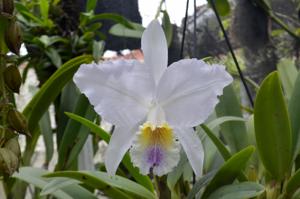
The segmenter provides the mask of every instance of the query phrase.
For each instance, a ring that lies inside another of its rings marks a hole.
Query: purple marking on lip
[[[163,158],[163,151],[158,147],[154,147],[150,149],[149,149],[146,154],[147,156],[147,162],[153,166],[159,166],[159,165],[161,162]]]

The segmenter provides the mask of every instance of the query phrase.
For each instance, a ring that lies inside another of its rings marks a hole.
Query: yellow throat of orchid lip
[[[166,148],[172,147],[172,146],[174,142],[174,138],[173,129],[166,123],[161,124],[163,125],[157,126],[156,126],[149,122],[145,122],[141,128],[139,138],[140,142],[144,147],[155,146],[159,145],[158,146],[168,149]]]

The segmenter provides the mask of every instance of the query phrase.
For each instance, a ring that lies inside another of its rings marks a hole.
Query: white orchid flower
[[[174,63],[167,67],[168,53],[166,38],[158,21],[153,20],[143,33],[141,44],[145,59],[143,63],[133,60],[127,60],[105,61],[98,64],[83,64],[75,74],[74,81],[82,93],[87,96],[97,113],[116,127],[110,140],[105,156],[105,165],[108,173],[114,175],[125,153],[130,149],[130,154],[133,164],[139,168],[142,174],[147,174],[152,171],[154,175],[161,176],[171,171],[179,162],[180,148],[182,146],[196,175],[201,177],[203,165],[204,155],[201,141],[192,127],[203,123],[212,112],[218,101],[218,95],[222,94],[224,87],[232,82],[232,77],[225,71],[225,67],[220,65],[209,65],[198,59],[185,59]]]

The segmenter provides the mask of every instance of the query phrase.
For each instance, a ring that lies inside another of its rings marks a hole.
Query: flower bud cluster
[[[0,29],[1,32],[0,37],[0,42],[7,44],[5,45],[0,45],[0,176],[9,177],[19,168],[21,157],[21,152],[18,140],[19,133],[28,136],[30,136],[27,125],[27,121],[23,114],[18,111],[17,110],[14,105],[14,97],[13,93],[19,93],[20,88],[22,81],[21,75],[14,61],[11,63],[7,54],[8,50],[19,56],[20,47],[22,42],[20,25],[16,22],[16,18],[14,14],[14,0],[0,0],[0,22],[2,25]]]
[[[28,132],[27,123],[26,119],[23,114],[19,112],[14,108],[12,104],[0,104],[0,121],[2,121],[2,125],[0,125],[0,175],[6,175],[11,176],[19,167],[21,156],[20,145],[19,147],[18,136],[19,134],[23,134],[27,136],[31,136]]]

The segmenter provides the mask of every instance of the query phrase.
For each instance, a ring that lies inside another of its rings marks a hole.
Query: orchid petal
[[[137,128],[123,127],[116,127],[112,135],[107,149],[105,153],[105,166],[107,171],[109,175],[115,175],[117,169],[125,154],[132,144],[132,143],[134,139]]]
[[[106,120],[116,125],[122,126],[126,125],[131,126],[139,121],[143,120],[146,116],[150,102],[152,98],[154,88],[154,84],[148,71],[148,68],[138,61],[132,60],[118,60],[116,61],[106,61],[99,64],[85,64],[80,66],[74,77],[74,81],[80,91],[86,95],[98,114],[102,116]]]
[[[202,61],[195,59],[189,59],[183,60],[174,63],[166,70],[159,83],[157,93],[157,99],[165,113],[167,122],[174,126],[185,126],[190,127],[198,125],[204,122],[214,109],[215,106],[218,102],[218,96],[222,94],[224,87],[232,82],[232,77],[225,71],[225,67],[220,65],[209,65]]]
[[[178,137],[179,141],[183,148],[187,156],[191,166],[193,169],[197,177],[200,177],[202,174],[204,159],[204,153],[202,144],[200,139],[196,133],[192,128],[175,128],[174,131]]]
[[[144,55],[145,64],[149,67],[153,76],[155,82],[158,83],[158,82],[166,68],[167,68],[168,56],[168,50],[166,38],[162,28],[157,20],[153,20],[148,27],[147,27],[142,36],[142,48]]]

